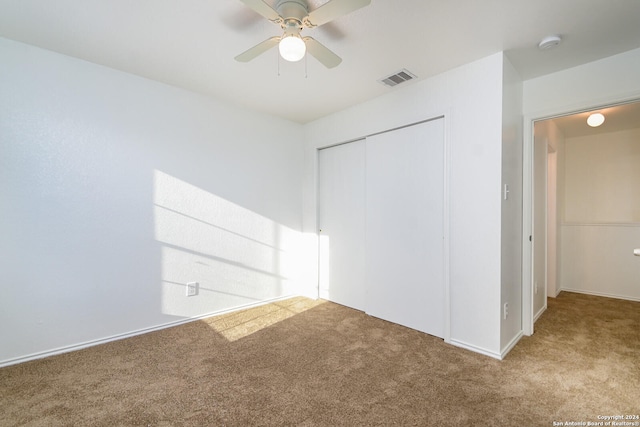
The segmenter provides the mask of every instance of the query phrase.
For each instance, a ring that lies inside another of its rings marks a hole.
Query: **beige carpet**
[[[549,308],[536,324],[536,334],[523,338],[503,362],[445,344],[441,340],[329,302],[294,299],[49,358],[0,369],[0,426],[249,426],[253,425],[346,426],[370,425],[429,426],[552,426],[554,421],[597,422],[599,416],[640,414],[640,303],[565,293],[549,301]]]

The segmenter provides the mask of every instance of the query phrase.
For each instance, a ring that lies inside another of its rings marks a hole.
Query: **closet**
[[[440,337],[444,337],[445,267],[444,238],[445,174],[444,119],[440,118],[370,136],[360,140],[319,150],[318,218],[320,231],[320,297],[363,311],[374,316]]]

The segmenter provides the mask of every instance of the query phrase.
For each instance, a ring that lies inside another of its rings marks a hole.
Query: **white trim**
[[[534,323],[537,322],[537,321],[546,310],[547,308],[547,306],[546,301],[542,308],[535,314],[533,321]]]
[[[442,117],[443,121],[444,139],[444,168],[443,193],[444,197],[443,204],[443,252],[444,274],[443,278],[444,282],[444,343],[451,343],[451,312],[450,269],[451,247],[450,243],[451,229],[451,148],[450,140],[451,130],[451,110],[447,110]]]
[[[529,283],[531,287],[530,298],[531,298],[529,311],[533,314],[533,319],[529,327],[528,335],[533,334],[536,321],[546,308],[546,299],[548,295],[547,289],[548,285],[548,175],[548,158],[550,145],[547,137],[540,143],[545,145],[545,150],[544,163],[541,165],[536,165],[536,149],[534,133],[534,127],[532,127],[532,137],[530,167],[531,165],[530,178],[530,235],[533,240],[529,240],[530,256],[530,275]],[[544,178],[544,196],[542,200],[544,207],[544,230],[538,233],[536,229],[535,209],[536,185],[536,172],[539,168],[537,166],[543,166],[542,174]],[[544,250],[543,260],[544,266],[543,271],[538,283],[540,286],[540,279],[543,285],[538,287],[543,290],[544,305],[537,313],[534,313],[536,300],[536,290],[534,286],[536,275],[535,266],[536,264],[535,257],[541,246]],[[535,237],[539,235],[542,236],[541,242]],[[525,295],[523,287],[523,296]]]
[[[547,139],[546,171],[545,175],[546,179],[545,196],[545,280],[544,293],[545,301],[549,297],[550,269],[549,265],[550,257],[550,247],[553,247],[553,253],[556,257],[553,261],[554,267],[553,276],[551,281],[554,286],[554,292],[557,293],[559,272],[558,263],[559,257],[558,253],[559,245],[559,241],[558,237],[561,231],[558,221],[558,217],[559,213],[557,192],[558,188],[558,150],[551,145]],[[554,200],[550,205],[550,184],[552,184]],[[551,171],[555,175],[551,181],[549,180]],[[550,211],[552,211],[552,217],[554,221],[550,221]],[[549,236],[552,230],[554,236]],[[553,168],[549,167],[553,164]]]
[[[290,295],[239,306],[231,309],[227,309],[187,318],[155,326],[136,330],[135,331],[114,335],[107,337],[62,347],[5,360],[0,362],[0,368],[57,355],[87,348],[144,334],[157,331],[216,316],[256,307],[297,297],[299,295]]]
[[[502,360],[515,346],[524,335],[522,331],[520,331],[509,343],[506,347],[502,350],[500,359]]]
[[[616,299],[631,301],[636,302],[640,302],[640,298],[625,296],[615,294],[611,294],[603,292],[589,291],[575,289],[569,288],[563,288],[559,291],[563,292],[567,292],[583,294]]]
[[[455,339],[450,339],[449,343],[455,346],[491,357],[502,361],[502,354],[480,347],[460,341]]]
[[[533,119],[529,117],[525,116],[523,127],[523,204],[522,241],[523,243],[522,252],[522,329],[524,334],[528,336],[532,335],[534,322],[533,307],[534,300],[533,289],[533,253],[532,249],[533,223],[533,126]]]
[[[548,290],[548,268],[549,250],[548,231],[549,217],[548,213],[549,209],[548,201],[549,177],[549,150],[550,146],[548,137],[543,140],[545,145],[544,168],[544,195],[543,199],[544,203],[544,227],[543,234],[544,262],[543,285],[543,298],[544,300],[543,309],[540,310],[540,315],[546,309],[547,305]],[[534,258],[536,251],[536,240],[534,236],[533,249]],[[535,220],[534,218],[533,232],[535,237],[536,230],[535,227]],[[535,185],[535,176],[533,180],[534,192],[536,192]],[[538,314],[534,320],[534,325],[539,317]],[[536,167],[534,158],[534,175]],[[535,150],[535,140],[534,142],[534,152]],[[534,261],[534,269],[535,267],[535,259]]]

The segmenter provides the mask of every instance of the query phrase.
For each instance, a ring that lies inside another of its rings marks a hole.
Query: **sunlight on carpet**
[[[210,327],[229,341],[232,342],[248,336],[259,331],[327,302],[323,300],[314,300],[302,297],[297,297],[261,306],[213,317],[203,320]]]

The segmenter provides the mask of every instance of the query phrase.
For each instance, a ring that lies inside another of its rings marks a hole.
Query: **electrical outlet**
[[[508,303],[505,303],[503,309],[503,317],[505,321],[508,317]]]
[[[199,286],[198,282],[190,282],[186,284],[186,296],[195,296],[198,294],[198,290]]]

